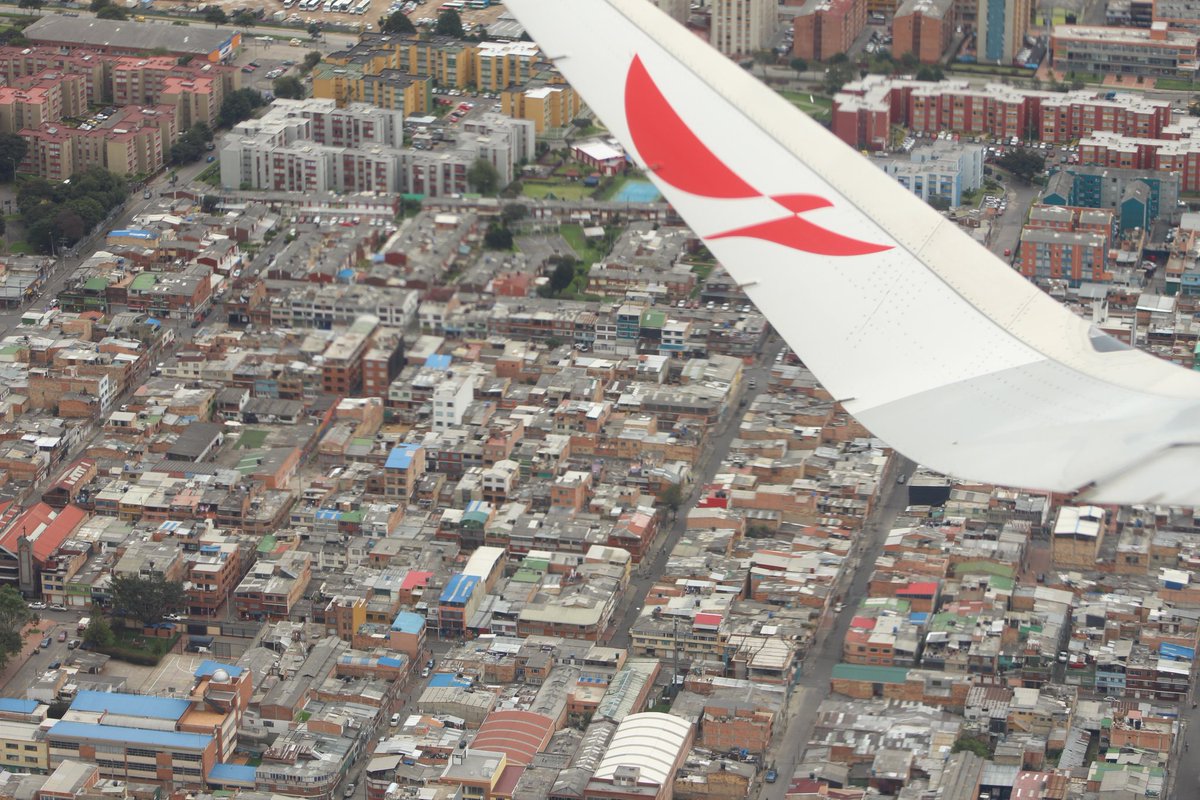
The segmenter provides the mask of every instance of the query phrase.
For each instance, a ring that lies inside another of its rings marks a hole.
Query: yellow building
[[[431,103],[431,84],[428,78],[409,75],[399,69],[387,65],[392,59],[385,55],[348,64],[318,64],[312,74],[312,91],[315,98],[335,100],[340,108],[351,102],[366,102],[381,108],[401,111],[406,115],[418,115],[428,113]]]
[[[36,723],[0,720],[0,768],[9,772],[38,772],[45,773],[49,771],[49,755],[47,742],[38,735],[39,727]]]
[[[474,84],[474,62],[475,46],[453,38],[439,36],[424,38],[413,36],[381,34],[363,34],[357,44],[349,49],[328,55],[323,63],[347,67],[357,67],[364,74],[379,74],[388,69],[396,69],[409,76],[428,78],[446,88],[464,88]]]
[[[497,92],[510,86],[523,83],[530,78],[535,65],[539,59],[539,50],[533,43],[517,41],[518,42],[483,42],[474,51],[474,82],[479,91]]]
[[[541,135],[544,131],[566,127],[572,119],[578,117],[582,109],[582,102],[578,95],[569,85],[543,85],[505,90],[500,94],[502,111],[509,116],[534,122],[536,134]]]

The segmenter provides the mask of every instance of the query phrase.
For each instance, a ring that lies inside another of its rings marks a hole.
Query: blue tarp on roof
[[[203,660],[194,673],[194,677],[198,678],[205,677],[210,677],[216,670],[221,669],[228,673],[232,678],[236,678],[240,676],[244,670],[243,668],[235,665],[222,663],[211,660]]]
[[[394,469],[408,469],[412,461],[413,454],[419,449],[420,445],[410,443],[399,445],[391,451],[385,464],[385,468]]]
[[[377,663],[381,666],[397,668],[402,668],[405,659],[392,657],[380,657]]]
[[[233,783],[253,785],[256,780],[256,767],[243,765],[223,763],[216,763],[212,768],[207,776],[208,782],[223,783]]]
[[[174,720],[181,718],[190,707],[190,701],[181,699],[100,691],[84,690],[78,692],[70,707],[73,711],[98,712],[105,712],[110,714],[137,717]]]
[[[425,366],[432,369],[445,370],[451,366],[452,358],[450,355],[440,354],[432,354],[425,360]]]
[[[396,616],[390,628],[394,631],[411,634],[418,634],[424,625],[424,617],[415,613],[406,611],[402,611]]]
[[[147,230],[141,229],[118,229],[110,232],[109,236],[114,236],[127,238],[150,239],[157,238],[157,234]]]
[[[436,687],[440,688],[451,687],[460,687],[465,688],[471,686],[471,681],[462,678],[458,678],[454,673],[444,672],[440,672],[432,675],[428,683],[429,687]]]
[[[1195,649],[1167,642],[1161,642],[1159,648],[1159,655],[1164,658],[1175,661],[1190,661],[1195,659]]]
[[[480,582],[480,577],[457,574],[449,579],[441,595],[440,600],[442,604],[455,603],[466,603],[473,593],[475,588]]]
[[[67,721],[60,720],[48,731],[47,738],[52,742],[58,740],[87,740],[93,742],[109,742],[130,745],[146,745],[184,750],[203,751],[211,743],[212,737],[204,734],[185,733]]]

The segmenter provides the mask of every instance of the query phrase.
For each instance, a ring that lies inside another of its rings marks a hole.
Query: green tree
[[[306,54],[301,65],[301,69],[302,73],[306,74],[312,70],[322,59],[322,54],[317,51],[311,51]]]
[[[124,20],[128,19],[128,14],[124,9],[113,5],[105,5],[95,13],[96,19],[115,20]]]
[[[0,666],[6,664],[13,654],[19,651],[23,644],[23,631],[27,624],[36,621],[36,616],[30,611],[21,595],[11,586],[0,587]]]
[[[1043,170],[1045,166],[1044,157],[1034,151],[1023,149],[1008,150],[995,164],[1028,184],[1032,178]]]
[[[388,16],[381,18],[379,24],[379,29],[381,33],[398,34],[411,34],[416,33],[416,30],[407,14],[401,10],[397,10]]]
[[[0,178],[11,181],[15,176],[15,169],[19,166],[27,151],[27,143],[22,137],[14,133],[2,133],[0,137]]]
[[[210,5],[205,9],[204,16],[204,20],[215,25],[225,24],[228,20],[226,12],[220,6]]]
[[[40,8],[45,4],[45,0],[19,0],[18,7],[25,9],[35,9]]]
[[[829,67],[826,72],[824,82],[824,87],[827,93],[834,94],[838,92],[847,83],[855,79],[856,75],[856,71],[852,64],[841,62]]]
[[[211,213],[215,212],[220,202],[220,197],[216,195],[206,194],[202,196],[201,205],[202,212]]]
[[[904,72],[912,72],[917,69],[920,63],[918,57],[911,51],[901,55],[897,63]]]
[[[303,85],[299,79],[295,76],[285,75],[274,80],[273,85],[273,92],[277,98],[294,99],[303,99],[305,96],[305,90]]]
[[[98,12],[104,7],[110,4],[110,0],[91,0],[89,8],[92,12]]]
[[[790,68],[797,73],[798,77],[802,73],[808,70],[808,62],[802,58],[795,57],[795,58],[790,59],[789,64]]]
[[[657,498],[659,505],[670,511],[672,518],[676,515],[684,500],[682,487],[678,484],[670,484],[659,494]]]
[[[940,66],[934,65],[922,65],[917,71],[915,76],[916,80],[926,82],[935,82],[940,81],[944,78],[944,74]]]
[[[550,290],[553,295],[559,295],[569,287],[575,278],[576,272],[576,262],[574,258],[568,256],[558,258],[553,272],[550,277],[549,284]]]
[[[525,219],[528,215],[528,208],[522,203],[508,203],[502,208],[501,217],[506,226],[510,225]]]
[[[133,617],[144,625],[154,624],[163,620],[167,614],[183,609],[186,605],[186,596],[181,582],[121,575],[113,578],[110,587],[114,611],[121,617]]]
[[[308,35],[314,40],[318,39],[321,33],[321,29],[320,24],[316,22],[313,22],[308,25],[307,30]]]
[[[226,95],[218,115],[218,125],[222,127],[231,127],[242,121],[251,117],[256,109],[264,104],[263,96],[253,89],[243,88]]]
[[[990,749],[988,744],[985,740],[972,736],[968,736],[964,735],[959,737],[953,744],[952,751],[954,753],[965,751],[971,752],[980,757],[985,759],[990,757]]]
[[[258,21],[258,17],[252,12],[246,9],[240,9],[233,14],[231,21],[236,25],[244,27],[253,27]]]
[[[513,245],[513,235],[509,229],[497,223],[492,223],[486,232],[484,238],[484,244],[488,249],[499,250],[511,250]]]
[[[456,38],[463,38],[464,32],[461,17],[455,9],[447,9],[439,14],[435,28],[435,34],[448,36]]]
[[[91,618],[83,634],[83,641],[93,648],[98,649],[110,647],[115,644],[116,638],[111,626],[105,618],[97,614]]]
[[[477,192],[484,195],[493,195],[499,187],[500,176],[495,167],[488,160],[479,158],[468,169],[466,176],[468,184]]]

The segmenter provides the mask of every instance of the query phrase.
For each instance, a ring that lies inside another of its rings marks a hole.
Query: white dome
[[[217,668],[212,674],[211,678],[213,682],[224,683],[230,681],[230,675],[224,668]]]

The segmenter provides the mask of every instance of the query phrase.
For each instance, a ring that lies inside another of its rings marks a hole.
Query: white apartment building
[[[726,56],[745,56],[767,48],[777,20],[777,6],[774,0],[711,0],[710,44]]]

